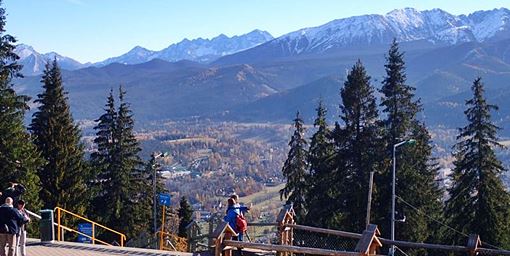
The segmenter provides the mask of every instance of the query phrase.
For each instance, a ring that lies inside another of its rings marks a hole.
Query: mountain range
[[[160,59],[172,62],[183,60],[190,60],[202,63],[207,63],[215,60],[223,56],[245,50],[266,42],[274,38],[268,32],[259,30],[254,30],[248,33],[238,36],[228,37],[222,34],[211,39],[204,39],[200,38],[191,40],[185,39],[178,43],[172,44],[166,48],[159,51],[152,51],[140,46],[135,47],[125,54],[115,57],[109,58],[103,61],[95,63],[87,63],[83,64],[71,58],[60,55],[54,52],[43,54],[36,51],[33,47],[22,44],[18,45],[15,52],[20,56],[20,63],[24,65],[23,74],[28,75],[36,75],[42,73],[46,62],[56,57],[62,68],[68,70],[74,70],[91,66],[102,67],[113,63],[128,64],[137,64],[147,62],[154,59]]]
[[[510,10],[503,8],[455,16],[439,9],[423,11],[407,8],[390,12],[385,15],[365,15],[335,20],[321,26],[301,29],[273,39],[269,36],[245,50],[237,44],[239,51],[226,56],[228,50],[214,51],[226,53],[222,58],[219,54],[206,55],[190,60],[182,54],[179,61],[169,62],[158,57],[150,58],[156,53],[140,48],[132,50],[137,54],[123,56],[134,64],[124,64],[120,61],[73,70],[63,70],[64,80],[75,118],[93,120],[101,114],[109,88],[123,84],[128,92],[128,99],[132,104],[135,117],[141,124],[154,121],[195,117],[252,122],[289,122],[299,109],[308,123],[313,119],[315,106],[321,97],[329,109],[331,120],[337,120],[340,101],[339,92],[348,69],[360,58],[372,77],[371,83],[378,88],[384,74],[385,55],[392,40],[396,38],[405,54],[408,82],[417,88],[416,93],[425,107],[421,117],[427,124],[454,128],[462,125],[464,102],[470,95],[469,89],[475,77],[482,76],[486,86],[489,99],[500,105],[500,112],[494,115],[499,125],[510,135],[510,103],[503,97],[510,94],[508,83],[510,79]],[[41,90],[40,76],[30,76],[14,82],[18,91],[34,96]],[[208,41],[217,43],[216,49],[234,49],[223,45],[228,42],[220,37]]]
[[[410,42],[421,48],[453,45],[466,42],[479,42],[494,41],[510,37],[510,10],[503,8],[486,11],[478,11],[468,15],[462,15],[456,16],[439,9],[420,11],[412,8],[394,10],[384,15],[375,14],[358,16],[334,20],[318,27],[304,28],[284,35],[251,50],[222,59],[220,64],[233,63],[239,63],[249,61],[266,61],[270,59],[285,58],[291,56],[311,54],[325,54],[346,53],[346,51],[367,50],[367,48],[375,48],[388,45],[394,39],[402,43]]]

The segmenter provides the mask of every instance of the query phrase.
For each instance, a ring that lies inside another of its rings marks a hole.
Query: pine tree
[[[88,205],[87,188],[86,184],[90,178],[84,156],[83,146],[80,142],[81,135],[78,126],[74,124],[63,86],[61,72],[56,60],[47,64],[42,77],[43,91],[34,102],[40,104],[38,111],[34,114],[30,129],[34,137],[34,142],[47,163],[37,170],[41,183],[40,197],[46,209],[52,209],[57,206],[82,215]]]
[[[306,204],[305,200],[308,186],[307,182],[309,166],[307,161],[308,153],[306,148],[308,143],[305,138],[305,129],[303,126],[303,122],[298,111],[294,122],[295,131],[289,143],[290,149],[286,160],[282,169],[282,172],[287,181],[285,187],[279,191],[281,199],[285,198],[287,203],[292,203],[296,214],[296,220],[298,223],[302,223],[306,214]]]
[[[22,197],[27,203],[27,208],[33,211],[37,211],[41,207],[41,203],[39,199],[40,181],[37,175],[37,168],[44,163],[23,123],[25,112],[29,109],[27,102],[31,99],[27,96],[17,94],[11,83],[11,79],[23,77],[19,72],[22,66],[17,63],[18,57],[14,52],[16,40],[10,35],[5,33],[5,27],[6,21],[4,8],[0,8],[0,174],[0,190],[4,189],[8,182],[17,182],[23,184],[27,189]]]
[[[466,101],[467,110],[464,111],[468,121],[467,125],[459,130],[454,155],[455,159],[453,172],[450,176],[453,182],[451,188],[448,190],[450,197],[447,201],[445,210],[450,226],[466,234],[478,234],[483,242],[502,247],[510,248],[509,222],[510,196],[501,181],[501,175],[505,170],[500,160],[496,157],[494,149],[503,147],[498,142],[497,132],[500,128],[491,121],[491,111],[498,110],[497,106],[487,103],[484,94],[484,86],[480,78],[476,78],[472,86],[473,98]],[[461,245],[465,245],[467,238],[450,232],[447,242]]]
[[[385,66],[386,72],[381,91],[383,95],[381,104],[385,118],[382,122],[382,127],[385,132],[383,136],[386,150],[384,164],[381,168],[381,174],[377,176],[375,182],[378,188],[374,212],[380,215],[376,218],[385,237],[389,237],[391,218],[392,151],[395,144],[410,138],[416,140],[416,146],[402,146],[397,149],[396,154],[397,158],[396,173],[397,178],[396,193],[399,198],[396,211],[406,216],[406,223],[396,222],[396,238],[420,242],[429,240],[433,236],[431,226],[433,222],[424,215],[439,216],[437,211],[440,207],[442,194],[436,182],[437,168],[431,157],[430,136],[424,125],[417,120],[417,114],[422,110],[419,100],[414,100],[414,94],[415,88],[406,84],[405,64],[403,58],[403,54],[399,50],[398,45],[395,40],[390,48]]]
[[[180,201],[180,207],[178,211],[178,215],[180,220],[179,223],[179,227],[178,236],[183,237],[187,237],[186,227],[192,222],[193,218],[192,219],[193,211],[193,210],[187,199],[183,196]]]
[[[337,211],[342,212],[342,219],[339,229],[357,232],[362,232],[366,227],[366,214],[370,172],[377,170],[381,149],[380,134],[378,126],[378,112],[373,88],[370,84],[370,78],[360,60],[358,60],[349,73],[341,91],[342,105],[340,106],[341,112],[340,116],[345,126],[336,130],[337,134],[335,134],[338,158],[342,158],[336,164],[337,169],[335,180],[338,187],[342,188],[334,202],[342,202],[338,207]]]
[[[120,230],[127,228],[126,233],[132,237],[146,231],[150,230],[150,220],[152,205],[150,205],[151,187],[148,181],[148,174],[141,169],[143,163],[139,155],[141,148],[134,134],[134,121],[132,112],[129,104],[124,99],[126,92],[120,85],[119,90],[119,107],[117,113],[116,131],[114,134],[114,141],[118,142],[113,162],[118,171],[118,173],[125,179],[119,183],[124,187],[128,197],[123,199],[126,207],[125,212],[130,218],[122,218],[124,214],[121,215],[118,223]]]
[[[90,213],[94,218],[96,220],[105,223],[109,221],[109,216],[114,215],[109,211],[113,208],[104,209],[104,206],[110,202],[109,193],[112,189],[110,181],[113,175],[111,165],[113,155],[115,151],[116,141],[114,140],[114,136],[116,129],[117,113],[115,107],[115,102],[113,94],[113,90],[111,90],[104,110],[106,112],[96,120],[97,124],[94,128],[96,131],[96,137],[93,142],[98,149],[91,154],[90,161],[94,177],[91,181],[90,185],[92,189],[94,198],[93,198],[90,209]]]
[[[324,106],[322,100],[320,100],[317,109],[317,116],[314,122],[314,126],[317,130],[311,139],[310,144],[308,159],[310,167],[310,174],[308,186],[309,190],[305,199],[308,210],[304,224],[321,227],[327,227],[329,220],[326,216],[330,216],[332,201],[333,203],[332,192],[333,185],[331,181],[332,169],[333,146],[331,136],[331,132],[328,127],[326,119],[327,110]]]
[[[130,239],[150,230],[152,194],[149,178],[150,173],[143,169],[143,162],[139,156],[140,146],[134,135],[134,121],[129,104],[124,99],[126,92],[120,85],[119,90],[119,105],[117,109],[112,90],[108,96],[104,114],[97,119],[95,144],[98,149],[91,154],[91,163],[95,170],[95,177],[92,183],[95,196],[93,200],[92,215],[96,216],[103,224],[113,229],[125,233]],[[117,240],[116,235],[109,233],[105,233],[100,238],[110,241]]]

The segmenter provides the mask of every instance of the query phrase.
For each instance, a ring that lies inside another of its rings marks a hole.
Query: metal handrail
[[[59,207],[55,207],[55,211],[57,212],[57,240],[62,242],[63,238],[61,236],[61,227],[64,229],[77,233],[86,237],[92,239],[92,243],[95,244],[95,241],[108,245],[112,245],[107,243],[96,238],[95,237],[95,226],[101,227],[102,228],[106,230],[119,235],[120,237],[120,246],[123,247],[124,245],[124,241],[126,240],[126,236],[123,234],[91,220],[89,219],[69,211]],[[88,222],[92,224],[92,236],[89,236],[77,231],[61,225],[61,211],[65,213],[69,214],[84,221]]]
[[[159,233],[161,237],[160,242],[160,250],[170,250],[177,251],[177,250],[173,244],[167,239],[166,242],[168,242],[172,248],[164,246],[163,242],[165,242],[162,238],[165,235],[172,235],[171,233],[162,231],[157,231],[155,235],[157,237]]]

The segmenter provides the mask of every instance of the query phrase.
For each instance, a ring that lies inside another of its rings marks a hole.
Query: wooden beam
[[[457,246],[447,245],[435,244],[419,243],[415,242],[399,241],[393,241],[389,239],[383,238],[379,238],[380,241],[385,245],[395,245],[401,247],[411,248],[422,249],[431,249],[444,250],[462,252],[466,252],[468,251],[467,247],[463,246]]]
[[[357,252],[336,251],[332,250],[320,249],[316,248],[302,247],[283,245],[278,245],[255,243],[250,243],[246,242],[225,240],[224,244],[228,246],[237,247],[256,249],[267,251],[287,252],[294,253],[306,254],[315,255],[338,256],[358,256],[361,254]]]

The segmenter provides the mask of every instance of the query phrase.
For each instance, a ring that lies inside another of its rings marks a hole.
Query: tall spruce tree
[[[132,112],[129,104],[125,100],[126,91],[120,85],[119,90],[119,106],[117,114],[117,129],[115,133],[116,140],[118,144],[116,148],[115,160],[116,166],[123,177],[128,177],[128,180],[122,181],[122,185],[127,185],[125,189],[129,198],[125,201],[126,213],[130,216],[127,220],[128,228],[126,232],[129,236],[134,236],[150,229],[150,219],[152,206],[149,199],[151,194],[150,185],[147,181],[148,174],[144,172],[142,166],[143,162],[138,154],[141,150],[140,146],[134,134],[134,121]],[[126,223],[123,224],[119,223],[121,227],[125,227]]]
[[[317,130],[311,138],[308,159],[310,167],[310,175],[308,184],[309,188],[305,199],[308,211],[305,220],[305,224],[314,226],[327,227],[330,219],[325,217],[330,215],[333,200],[332,189],[335,187],[332,183],[332,173],[333,145],[331,137],[331,132],[327,125],[326,116],[327,111],[321,99],[316,110],[317,116],[314,122],[314,126]]]
[[[17,63],[18,57],[14,52],[16,40],[10,35],[5,33],[5,29],[6,21],[4,8],[0,8],[0,174],[0,190],[4,189],[8,182],[17,182],[23,184],[27,189],[22,198],[27,202],[27,208],[36,211],[42,206],[39,198],[40,182],[37,173],[37,168],[43,164],[43,160],[41,157],[23,123],[25,113],[29,108],[27,102],[31,99],[27,96],[17,94],[11,83],[12,78],[21,78],[20,70],[23,67]]]
[[[342,159],[336,163],[337,170],[335,179],[337,186],[344,189],[339,192],[335,202],[341,202],[337,210],[341,212],[343,216],[339,229],[357,232],[362,232],[366,227],[366,214],[370,172],[377,170],[381,152],[381,142],[378,121],[378,114],[374,90],[370,83],[370,78],[360,60],[358,60],[349,73],[340,94],[342,99],[341,112],[340,116],[345,126],[335,130],[338,134],[335,134],[338,157]]]
[[[279,191],[281,199],[285,198],[287,203],[292,203],[296,214],[296,221],[299,223],[303,223],[306,213],[306,203],[305,199],[307,194],[309,172],[307,144],[308,144],[305,138],[305,129],[303,125],[303,121],[300,116],[299,112],[297,112],[294,122],[295,131],[294,132],[289,143],[290,149],[286,160],[282,169],[282,172],[287,181],[285,187]]]
[[[385,117],[382,121],[382,127],[384,131],[383,138],[386,148],[384,166],[380,169],[381,173],[375,180],[378,190],[376,195],[375,212],[379,214],[376,218],[385,237],[389,237],[391,220],[391,211],[392,157],[393,145],[407,139],[416,139],[416,146],[402,146],[397,149],[396,173],[397,179],[396,194],[401,199],[397,201],[397,211],[401,214],[406,216],[406,222],[396,222],[396,238],[420,242],[432,239],[433,232],[430,228],[433,222],[424,215],[439,216],[438,210],[441,206],[441,192],[436,181],[437,169],[431,157],[430,136],[424,125],[417,120],[417,115],[422,109],[419,100],[414,99],[415,88],[406,83],[405,62],[395,39],[390,48],[385,66],[386,76],[383,81],[383,85],[380,91],[383,95],[381,105]]]
[[[116,130],[117,113],[115,107],[115,102],[112,89],[110,92],[104,109],[105,113],[96,120],[97,124],[94,128],[96,131],[96,137],[93,141],[97,149],[91,153],[90,159],[92,171],[94,177],[91,181],[91,186],[94,198],[93,198],[90,209],[90,213],[94,218],[96,220],[105,223],[109,221],[109,216],[114,215],[110,212],[112,208],[103,209],[109,202],[109,193],[112,189],[110,181],[113,175],[111,166],[112,162],[112,158],[115,152],[116,142],[114,137]]]
[[[93,215],[108,227],[124,233],[130,238],[136,237],[142,233],[150,231],[151,209],[151,198],[152,194],[148,180],[148,173],[144,172],[142,160],[139,156],[140,146],[134,135],[134,121],[129,104],[124,99],[126,92],[120,85],[119,90],[119,105],[117,109],[112,90],[108,96],[104,114],[97,119],[95,144],[98,149],[91,154],[91,163],[95,171],[95,177],[92,182],[95,194],[93,201]],[[113,234],[106,233],[101,237],[109,242],[118,238]]]
[[[180,207],[178,211],[179,221],[179,223],[178,236],[183,237],[187,237],[186,228],[192,221],[193,219],[193,210],[186,197],[182,197],[180,201]]]
[[[52,62],[47,63],[42,77],[43,91],[34,102],[40,104],[37,111],[33,114],[33,118],[30,129],[34,137],[34,142],[46,162],[38,171],[38,175],[41,181],[40,197],[46,209],[52,209],[57,206],[79,214],[83,214],[88,204],[87,189],[86,183],[90,178],[84,156],[83,146],[80,140],[81,136],[79,128],[73,122],[66,94],[63,87],[61,72],[55,58]]]
[[[487,103],[484,94],[484,87],[481,78],[477,78],[472,85],[473,98],[466,101],[467,108],[464,112],[469,123],[460,130],[454,150],[454,169],[450,176],[453,182],[451,188],[448,190],[450,197],[447,201],[445,210],[450,226],[466,234],[478,234],[483,242],[502,247],[509,248],[510,240],[509,228],[510,224],[510,196],[501,181],[501,175],[505,170],[500,160],[497,159],[494,149],[503,147],[498,142],[497,132],[499,128],[491,121],[491,110],[498,110],[497,106]],[[466,244],[466,237],[450,232],[446,241],[461,245]]]

